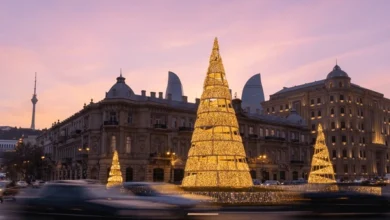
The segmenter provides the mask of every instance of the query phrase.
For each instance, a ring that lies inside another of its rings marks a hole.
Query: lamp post
[[[168,150],[166,154],[169,158],[170,156],[170,182],[173,183],[173,162],[176,154],[174,154],[176,153],[172,151],[172,149],[169,150],[169,152]]]
[[[262,179],[261,181],[263,182],[265,178],[264,171],[264,166],[263,168],[266,158],[267,160],[267,155],[265,154],[260,154],[257,159],[260,160],[261,175]]]
[[[88,156],[88,154],[90,150],[90,148],[88,147],[84,147],[80,148],[82,147],[78,148],[78,152],[79,151],[81,155],[82,153],[81,172],[80,179],[86,179],[87,177],[87,164],[86,160]]]

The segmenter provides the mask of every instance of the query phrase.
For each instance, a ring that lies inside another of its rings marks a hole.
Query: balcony
[[[306,163],[304,161],[300,160],[291,160],[290,163],[296,165],[303,165]]]
[[[107,126],[115,126],[119,125],[119,122],[117,121],[104,121],[104,125]]]
[[[167,125],[165,124],[154,124],[154,128],[161,129],[167,129]]]
[[[273,136],[265,136],[265,140],[281,141],[285,141],[285,138]]]
[[[195,129],[191,127],[179,127],[178,131],[179,130],[180,131],[187,132],[191,132]]]

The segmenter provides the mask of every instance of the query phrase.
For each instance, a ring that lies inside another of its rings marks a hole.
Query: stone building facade
[[[355,84],[351,83],[351,78],[337,64],[328,75],[326,79],[289,88],[284,87],[282,90],[270,96],[270,100],[262,103],[265,114],[284,116],[288,114],[290,108],[295,109],[305,120],[312,134],[312,143],[315,139],[316,135],[316,128],[320,122],[323,126],[326,138],[326,142],[333,162],[337,178],[350,179],[368,178],[372,177],[381,176],[390,172],[390,163],[389,158],[390,150],[389,146],[390,124],[390,100],[385,98],[383,94],[367,89]]]
[[[45,156],[44,178],[48,180],[69,179],[98,179],[104,184],[107,180],[114,149],[118,151],[122,174],[125,181],[151,181],[180,182],[184,176],[184,170],[186,159],[191,142],[191,138],[199,99],[192,103],[188,102],[187,97],[183,95],[181,101],[173,100],[171,93],[164,97],[162,92],[158,93],[152,92],[147,96],[146,91],[142,91],[140,95],[136,95],[125,82],[125,77],[119,76],[115,84],[101,101],[96,103],[92,101],[80,111],[63,121],[58,121],[37,138],[37,143],[44,148]],[[252,177],[258,179],[291,180],[306,177],[310,169],[311,150],[309,141],[310,131],[300,116],[294,112],[289,113],[287,117],[278,117],[274,116],[249,113],[241,109],[241,100],[234,99],[233,104],[236,111],[244,144],[246,150]]]

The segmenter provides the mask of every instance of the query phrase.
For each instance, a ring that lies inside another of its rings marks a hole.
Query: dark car
[[[304,202],[304,207],[309,211],[320,213],[364,213],[377,214],[386,213],[390,211],[389,198],[384,196],[354,192],[344,191],[337,191],[333,192],[319,192],[305,193],[303,194]]]
[[[172,219],[181,218],[180,213],[178,213],[169,205],[143,201],[125,199],[115,195],[107,194],[105,187],[98,185],[71,183],[49,183],[44,185],[39,193],[35,196],[20,196],[16,197],[16,204],[18,205],[15,209],[16,214],[23,219],[45,219],[49,217],[49,219],[67,219],[71,218],[82,219]]]

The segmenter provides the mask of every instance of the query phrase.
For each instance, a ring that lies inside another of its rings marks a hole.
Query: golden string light
[[[201,97],[200,104],[198,108],[194,131],[192,137],[191,144],[185,169],[185,175],[182,185],[184,187],[250,187],[253,185],[246,159],[246,155],[239,131],[237,119],[232,104],[231,96],[222,61],[219,52],[219,47],[217,37],[214,42],[213,49],[210,58],[208,70],[206,78],[204,82],[204,90]]]
[[[107,188],[113,187],[114,186],[121,185],[123,181],[122,174],[120,168],[119,160],[117,151],[115,149],[114,153],[111,167],[107,184]]]
[[[329,156],[329,152],[327,147],[325,143],[325,137],[321,124],[318,125],[316,145],[314,147],[314,152],[311,165],[311,169],[308,180],[308,183],[336,183],[333,166],[330,160]]]

